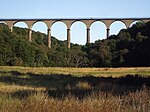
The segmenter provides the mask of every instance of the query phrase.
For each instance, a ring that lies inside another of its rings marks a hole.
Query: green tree
[[[141,32],[138,32],[135,38],[138,44],[139,43],[140,43],[147,39],[149,37],[143,36],[142,36]]]
[[[101,61],[101,65],[105,67],[106,66],[111,66],[111,58],[112,60],[111,56],[110,47],[103,44],[101,44],[99,50],[99,54],[100,52],[99,56]]]

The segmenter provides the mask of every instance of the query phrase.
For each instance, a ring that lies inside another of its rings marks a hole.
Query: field
[[[57,67],[53,68],[45,68],[15,67],[1,66],[0,69],[0,111],[5,112],[148,112],[150,109],[150,67],[128,68],[61,68]]]

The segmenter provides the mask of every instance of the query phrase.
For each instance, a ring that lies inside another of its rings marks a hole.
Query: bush
[[[22,66],[23,64],[23,60],[20,58],[15,57],[11,59],[10,60],[8,63],[10,66]]]

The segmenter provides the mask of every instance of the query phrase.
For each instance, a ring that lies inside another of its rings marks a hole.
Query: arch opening
[[[60,21],[56,21],[56,23],[55,21],[51,28],[51,35],[57,39],[60,40],[65,41],[63,40],[67,40],[67,27],[65,23]]]
[[[0,24],[6,24],[7,26],[7,23],[3,21],[0,21]]]
[[[106,38],[106,26],[103,22],[99,21],[96,21],[92,23],[90,27],[91,34],[90,32],[91,41],[92,43],[98,40],[101,40]]]
[[[14,23],[13,27],[26,28],[28,28],[28,25],[24,22],[20,22],[22,21]]]
[[[76,21],[72,23],[74,24],[71,25],[71,43],[83,45],[87,44],[86,43],[86,38],[87,34],[86,36],[86,30],[87,28],[84,22],[80,21]]]
[[[32,25],[32,30],[34,30],[36,32],[40,32],[46,34],[47,34],[47,26],[44,22],[40,21],[36,22]]]
[[[7,23],[3,21],[0,21],[0,28],[4,29],[3,28],[9,29]]]
[[[110,26],[110,35],[116,35],[121,31],[119,30],[126,29],[127,28],[124,22],[120,21],[114,21]]]
[[[44,22],[40,21],[36,22],[35,22],[32,27],[33,32],[32,33],[32,42],[33,40],[36,44],[40,45],[43,44],[47,45],[47,28],[48,28],[46,24]]]
[[[27,40],[28,36],[28,30],[27,29],[28,27],[26,23],[21,21],[17,21],[19,22],[15,22],[12,27],[14,33],[15,33],[21,37],[22,38],[26,38]]]
[[[141,20],[135,20],[137,21],[133,21],[130,25],[129,28],[134,27],[138,25],[142,25],[144,22]]]

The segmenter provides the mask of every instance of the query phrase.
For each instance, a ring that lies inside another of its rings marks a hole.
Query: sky
[[[35,18],[119,18],[146,17],[150,17],[150,0],[1,0],[0,13],[0,18],[8,18],[6,19],[13,18],[20,18],[24,19]],[[71,30],[71,42],[81,44],[85,44],[86,40],[86,26],[81,22],[77,22],[72,25]],[[106,28],[104,24],[100,22],[96,22],[92,24],[91,29],[91,42],[94,42],[95,40],[102,39],[106,38]],[[62,22],[58,22],[53,25],[51,29],[52,33],[52,37],[53,36],[57,37],[57,39],[62,40],[66,40],[66,26]],[[120,22],[114,22],[110,27],[111,31],[110,29],[111,34],[116,34],[118,33],[120,29],[125,28],[124,24]],[[45,24],[41,22],[39,22],[35,24],[34,23],[33,30],[38,31],[42,31],[40,32],[46,33],[47,29]],[[24,27],[26,27],[25,23],[16,23],[15,26]]]

